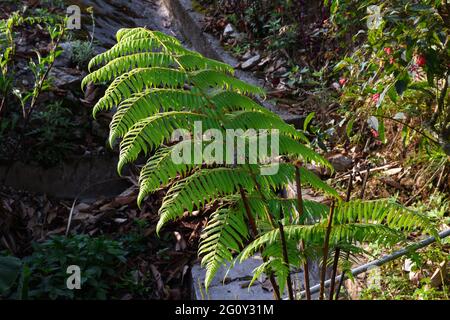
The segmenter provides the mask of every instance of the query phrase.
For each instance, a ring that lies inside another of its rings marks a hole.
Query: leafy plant
[[[95,55],[94,50],[91,43],[88,41],[75,40],[73,44],[71,51],[71,60],[74,64],[80,68],[85,69],[83,68],[87,67],[88,63],[93,57]]]
[[[118,266],[126,261],[125,257],[127,252],[122,249],[122,242],[108,239],[104,237],[91,238],[87,235],[77,235],[72,237],[54,236],[42,243],[34,244],[32,255],[22,259],[22,269],[20,279],[15,288],[7,297],[19,299],[105,299],[112,286],[113,280],[116,276]],[[71,290],[67,288],[66,281],[69,276],[66,271],[69,265],[76,265],[80,267],[81,273],[81,290]]]
[[[336,65],[335,71],[342,72],[341,82],[345,90],[341,100],[367,119],[371,116],[377,117],[379,124],[375,129],[378,133],[380,141],[385,142],[384,121],[391,121],[403,125],[403,137],[413,133],[422,137],[427,143],[431,142],[441,147],[445,153],[450,154],[450,115],[448,93],[448,85],[450,74],[450,51],[448,43],[450,34],[449,15],[449,5],[444,2],[428,0],[417,2],[402,0],[389,0],[380,5],[375,1],[366,1],[358,2],[358,18],[365,14],[367,23],[357,34],[358,44],[349,55]],[[355,20],[344,19],[349,9],[345,0],[341,9],[341,2],[333,1],[335,22],[340,24],[338,26],[347,32],[350,25],[354,25]]]
[[[37,139],[30,151],[35,153],[35,160],[45,165],[53,165],[59,162],[69,150],[73,147],[70,143],[73,135],[73,131],[76,125],[73,121],[72,113],[71,110],[63,106],[61,101],[57,101],[46,106],[44,110],[35,112],[30,121],[34,124],[36,128],[26,133],[27,137]]]
[[[255,272],[255,279],[263,272],[267,273],[274,289],[275,297],[279,299],[287,286],[290,297],[294,299],[289,272],[294,268],[307,265],[307,258],[323,255],[326,266],[328,251],[339,246],[345,247],[347,251],[360,252],[355,244],[366,241],[376,241],[389,245],[405,239],[402,232],[420,227],[432,233],[434,229],[426,217],[388,200],[342,203],[337,192],[304,167],[309,161],[332,168],[327,161],[304,144],[308,142],[303,133],[294,129],[276,115],[262,107],[252,97],[265,94],[263,90],[232,77],[233,70],[229,65],[206,58],[197,53],[183,48],[178,40],[160,32],[138,28],[118,30],[116,46],[90,60],[89,67],[101,66],[84,78],[82,84],[112,82],[94,108],[94,117],[100,111],[109,111],[116,107],[110,126],[110,143],[121,137],[118,168],[119,174],[126,164],[134,162],[143,154],[149,158],[140,173],[139,205],[151,193],[161,188],[169,188],[160,209],[160,217],[157,227],[158,233],[167,224],[199,209],[211,212],[207,225],[202,232],[199,253],[207,270],[205,286],[209,285],[217,270],[237,256],[241,262],[259,251],[263,258],[263,263]],[[258,155],[253,163],[244,155],[245,161],[239,163],[237,152],[224,150],[229,157],[225,164],[214,156],[228,143],[222,141],[227,129],[242,129],[241,137],[243,144],[239,148],[246,150],[257,144],[258,139],[267,138],[271,155],[272,141],[279,141],[279,162],[267,161],[267,156]],[[330,207],[317,202],[303,200],[301,189],[306,184],[329,195],[336,203]],[[198,123],[205,129],[215,129],[223,134],[214,136],[214,140],[197,142],[193,133]],[[294,180],[298,198],[286,199],[278,194]],[[182,128],[189,139],[176,140],[172,133]],[[192,158],[180,163],[173,162],[174,156],[181,154]],[[275,164],[278,170],[269,175],[259,174]],[[209,152],[210,156],[200,161],[195,161],[195,154],[204,154]]]

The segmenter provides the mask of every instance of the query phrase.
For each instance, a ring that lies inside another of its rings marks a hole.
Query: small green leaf
[[[309,113],[304,122],[303,129],[305,131],[307,131],[308,126],[311,121],[315,115],[315,112],[310,112],[312,113]]]

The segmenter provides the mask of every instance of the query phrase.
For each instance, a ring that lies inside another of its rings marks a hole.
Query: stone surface
[[[53,80],[53,85],[58,88],[70,90],[75,91],[79,90],[83,76],[81,72],[75,69],[69,68],[60,67],[54,68],[50,71],[50,76]]]
[[[120,193],[125,189],[129,187],[129,182],[125,179],[118,176],[116,168],[117,159],[117,155],[103,155],[105,156],[85,157],[80,157],[69,160],[49,168],[45,168],[35,165],[22,163],[17,161],[11,167],[5,179],[5,185],[18,189],[39,193],[44,193],[52,197],[72,199],[78,197],[81,199],[97,199],[100,197],[106,197],[115,196]],[[3,178],[8,170],[8,166],[0,166],[0,177]]]
[[[66,67],[70,65],[71,63],[72,50],[74,42],[70,41],[68,42],[64,42],[59,45],[62,49],[62,53],[56,58],[54,65],[56,67]]]
[[[230,24],[227,24],[224,30],[223,34],[225,37],[230,36],[231,36],[235,31],[234,27]]]
[[[251,58],[252,58],[253,55],[251,51],[250,50],[248,51],[241,57],[242,61],[245,61]]]
[[[242,63],[241,68],[244,70],[250,69],[255,66],[257,65],[261,58],[262,57],[258,54],[256,54],[256,55],[250,58],[244,62]]]
[[[328,158],[329,162],[333,165],[334,169],[338,172],[344,172],[352,168],[353,163],[352,159],[346,156],[339,154],[332,156]]]
[[[449,275],[447,271],[447,261],[443,261],[439,266],[434,272],[430,279],[430,284],[433,288],[437,288],[441,286],[443,283],[447,282]]]
[[[256,280],[250,288],[248,286],[253,276],[253,270],[261,264],[262,260],[260,256],[256,256],[240,264],[236,263],[232,269],[227,272],[227,268],[223,267],[219,269],[207,292],[204,287],[205,269],[201,268],[199,264],[194,265],[192,269],[193,299],[200,300],[272,300],[274,299],[270,283],[263,274],[260,279]],[[292,275],[295,288],[302,290],[303,276],[303,272],[299,272]],[[287,293],[285,292],[284,298],[287,298]]]

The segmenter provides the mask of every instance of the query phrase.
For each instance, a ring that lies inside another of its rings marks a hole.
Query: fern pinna
[[[207,271],[205,282],[206,289],[218,269],[237,258],[243,261],[258,251],[262,254],[264,263],[255,272],[255,278],[263,271],[269,275],[277,297],[281,297],[291,270],[305,263],[308,256],[316,254],[324,243],[328,206],[316,202],[281,198],[278,192],[294,180],[295,175],[302,178],[297,187],[301,195],[301,184],[323,191],[338,202],[330,238],[330,249],[340,245],[348,251],[357,251],[353,244],[364,241],[383,241],[390,243],[401,239],[401,231],[419,226],[430,229],[430,223],[426,218],[387,201],[341,203],[337,192],[304,167],[305,162],[332,168],[327,161],[304,144],[308,142],[303,134],[284,122],[280,117],[259,105],[252,97],[265,95],[263,90],[233,77],[233,68],[226,64],[206,58],[198,53],[185,49],[178,40],[163,33],[142,28],[118,30],[117,44],[109,50],[93,58],[88,68],[98,68],[83,79],[83,85],[111,82],[104,95],[93,108],[94,117],[101,111],[115,111],[110,125],[110,145],[120,138],[119,174],[126,164],[133,162],[142,154],[149,158],[140,171],[138,204],[142,203],[147,195],[161,188],[169,188],[161,206],[157,232],[170,221],[181,218],[185,213],[204,208],[215,208],[201,236],[199,251]],[[182,150],[204,153],[210,146],[208,142],[196,143],[194,139],[173,140],[172,133],[181,128],[193,133],[195,123],[201,122],[203,129],[215,129],[225,133],[227,129],[257,130],[266,129],[252,134],[243,134],[244,147],[248,148],[264,135],[279,142],[278,170],[273,175],[262,175],[260,170],[273,165],[261,158],[256,163],[231,161],[223,164],[213,160],[174,162],[172,157]],[[283,226],[286,237],[283,242],[280,232]],[[300,240],[306,245],[299,248]]]

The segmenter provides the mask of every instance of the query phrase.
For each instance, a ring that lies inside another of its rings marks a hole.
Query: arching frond
[[[142,68],[159,67],[166,68],[175,64],[175,56],[162,52],[146,52],[142,53],[136,53],[129,55],[118,57],[110,61],[104,66],[86,76],[83,81],[86,83],[97,83],[109,81],[118,77],[119,76],[136,68]]]
[[[265,91],[261,88],[247,83],[217,70],[211,70],[207,69],[191,72],[189,79],[190,83],[197,87],[206,89],[211,88],[217,88],[234,91],[240,93],[246,94],[261,95],[265,95]]]
[[[201,264],[206,267],[205,284],[205,288],[207,289],[218,270],[222,266],[233,259],[233,252],[239,252],[244,242],[249,236],[244,216],[241,212],[233,210],[232,208],[221,208],[211,215],[210,219],[202,234],[198,252],[200,256],[203,256]]]
[[[406,231],[411,231],[417,228],[436,236],[435,226],[427,216],[421,213],[409,209],[403,206],[391,199],[380,199],[378,200],[363,201],[361,200],[353,200],[349,202],[341,202],[336,208],[334,221],[339,224],[350,223],[357,221],[360,223],[382,223],[392,228],[405,230]]]
[[[349,223],[351,224],[336,225],[332,227],[330,235],[330,248],[342,242],[348,243],[352,243],[357,241],[362,242],[376,242],[381,244],[388,245],[398,242],[404,238],[401,232],[380,224],[367,224]],[[288,225],[284,227],[284,230],[286,238],[298,242],[302,240],[307,244],[323,244],[326,232],[326,220],[322,223],[311,225]],[[263,246],[267,246],[280,241],[280,230],[277,228],[263,234],[248,245],[246,247],[239,256],[241,262],[247,259],[259,251]]]
[[[162,147],[152,156],[148,160],[144,167],[141,169],[139,179],[139,194],[137,199],[139,207],[144,197],[162,187],[166,186],[177,177],[183,178],[187,173],[200,165],[192,162],[188,163],[182,161],[178,163],[173,160],[174,156],[173,153],[177,151],[173,146],[171,147]],[[178,143],[177,146],[183,148],[182,145],[186,144],[192,145],[193,141],[187,140]]]
[[[241,129],[245,130],[249,129],[253,129],[260,130],[258,129],[273,130],[271,129],[279,130],[280,134],[289,135],[298,139],[302,141],[309,142],[302,132],[296,130],[293,126],[288,124],[281,119],[278,115],[271,113],[261,112],[257,112],[244,110],[242,111],[237,111],[230,113],[226,115],[226,120],[225,127],[231,129]]]
[[[113,46],[112,48],[94,57],[89,63],[88,69],[90,70],[94,67],[103,64],[105,64],[117,58],[137,53],[149,52],[153,52],[164,49],[165,52],[177,55],[188,54],[202,56],[196,52],[185,49],[183,46],[169,42],[162,42],[156,38],[146,37],[142,37],[140,38],[130,38],[122,41]]]
[[[185,72],[174,69],[166,68],[137,68],[116,78],[107,89],[104,96],[100,99],[94,107],[93,112],[94,117],[100,111],[106,111],[112,109],[113,106],[118,105],[121,101],[130,97],[134,94],[140,92],[145,89],[161,87],[168,88],[178,88],[184,85],[188,75]],[[85,86],[87,83],[84,77],[82,85]]]
[[[164,224],[171,220],[174,220],[182,216],[185,211],[191,212],[196,208],[204,205],[220,197],[237,193],[240,187],[246,189],[254,189],[254,183],[250,176],[243,170],[224,167],[210,169],[203,169],[196,172],[192,175],[180,181],[171,188],[164,199],[160,211],[160,217],[157,227],[158,233]]]
[[[110,127],[110,135],[109,140],[111,144],[116,137],[121,137],[138,121],[142,119],[156,114],[161,112],[186,110],[193,111],[198,111],[208,105],[208,100],[204,97],[192,91],[177,89],[167,89],[154,88],[147,89],[142,92],[133,95],[119,104],[117,111],[114,115]]]
[[[131,127],[122,140],[120,146],[120,152],[118,166],[118,172],[120,173],[122,168],[125,164],[136,160],[138,156],[141,152],[146,153],[164,142],[169,140],[173,132],[178,129],[184,128],[188,129],[194,121],[201,121],[204,117],[204,115],[190,112],[181,112],[173,111],[155,115],[141,120]]]

